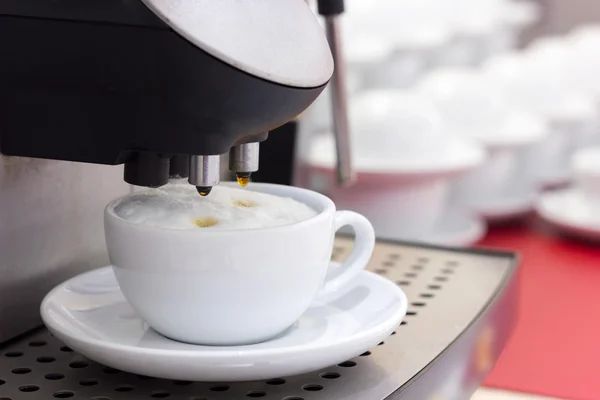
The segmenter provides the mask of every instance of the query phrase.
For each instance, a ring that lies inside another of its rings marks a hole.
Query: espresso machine
[[[206,192],[219,182],[220,155],[230,151],[230,168],[242,177],[257,170],[259,143],[267,138],[269,131],[294,118],[318,96],[332,75],[333,63],[327,42],[310,10],[300,0],[274,4],[264,1],[240,5],[236,2],[213,2],[121,1],[83,3],[65,1],[57,3],[10,1],[3,8],[2,34],[7,62],[2,63],[2,108],[4,112],[1,146],[2,154],[9,155],[113,165],[124,164],[124,180],[132,185],[157,187],[167,183],[173,155],[188,157],[189,182]]]
[[[9,0],[0,4],[0,32],[3,60],[0,64],[0,107],[2,111],[0,145],[5,170],[2,177],[3,212],[29,214],[28,207],[19,206],[19,199],[8,199],[12,190],[15,197],[49,197],[32,208],[44,207],[52,213],[52,202],[78,201],[80,212],[93,214],[99,219],[83,231],[99,238],[101,218],[97,217],[99,205],[80,204],[117,196],[128,186],[106,181],[105,177],[84,176],[76,183],[53,179],[43,168],[69,168],[63,163],[47,163],[51,159],[88,164],[83,166],[72,164],[70,169],[101,170],[91,164],[114,166],[123,165],[123,182],[137,186],[158,187],[167,183],[170,176],[186,177],[205,196],[220,180],[221,155],[228,154],[230,168],[242,181],[259,168],[259,143],[267,139],[270,131],[295,118],[321,93],[333,73],[333,60],[328,43],[317,20],[303,0],[241,2],[237,1],[91,0],[84,2],[72,0],[58,2]],[[6,248],[3,270],[9,268],[15,280],[20,279],[22,259]],[[11,228],[10,215],[3,217],[4,234],[14,237],[25,228],[17,220]],[[31,327],[29,323],[13,323],[10,330],[0,329],[0,340]],[[53,229],[78,229],[66,218],[53,221]],[[25,179],[16,177],[12,170],[31,176],[30,188],[16,195]],[[10,318],[14,296],[2,296],[4,315]],[[61,265],[52,265],[50,270],[61,269]],[[63,190],[63,198],[52,193]],[[38,259],[27,262],[48,264]],[[102,168],[106,175],[113,168]],[[58,204],[55,213],[63,213]],[[2,241],[8,246],[12,239]]]
[[[185,177],[204,196],[220,181],[223,157],[228,159],[229,168],[243,184],[251,174],[261,181],[274,181],[267,172],[289,167],[293,152],[294,121],[319,95],[327,84],[331,85],[338,160],[338,182],[343,185],[352,181],[339,26],[343,5],[341,0],[321,0],[317,11],[325,18],[325,31],[304,0],[4,0],[0,2],[0,290],[0,398],[105,398],[117,383],[130,387],[157,385],[151,396],[179,399],[236,399],[255,396],[270,399],[339,399],[392,399],[461,398],[474,391],[496,361],[513,325],[515,257],[508,253],[434,248],[420,245],[379,241],[369,268],[399,283],[414,303],[397,334],[358,361],[335,367],[336,371],[323,371],[272,382],[241,383],[222,393],[200,383],[188,384],[163,380],[147,381],[130,374],[118,373],[94,364],[84,374],[95,371],[104,377],[88,388],[72,365],[83,357],[68,350],[40,326],[39,305],[43,296],[55,285],[79,273],[108,264],[102,222],[102,209],[111,199],[129,193],[134,186],[161,187],[172,177]],[[342,258],[351,250],[351,240],[339,238],[333,257]],[[132,389],[132,393],[118,393],[118,399],[147,398]],[[320,385],[305,385],[320,378]],[[461,370],[460,376],[446,373]],[[486,360],[473,364],[473,358]]]

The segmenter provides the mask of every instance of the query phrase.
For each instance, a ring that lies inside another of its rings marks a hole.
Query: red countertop
[[[480,243],[481,247],[506,249],[516,251],[521,254],[519,318],[516,330],[495,368],[485,383],[486,386],[576,400],[600,400],[600,244],[592,244],[561,237],[554,231],[533,219],[522,225],[491,228],[486,238]]]

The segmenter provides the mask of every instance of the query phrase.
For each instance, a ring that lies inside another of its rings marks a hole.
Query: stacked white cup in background
[[[565,38],[569,53],[566,59],[569,75],[568,73],[569,84],[578,92],[586,94],[592,98],[597,111],[600,111],[600,81],[597,74],[600,69],[600,25],[596,26],[585,26],[574,30],[570,35]],[[587,135],[582,135],[576,144],[576,148],[583,148],[589,146],[600,145],[600,123],[590,127]]]
[[[439,70],[429,75],[419,86],[419,91],[433,100],[442,115],[444,127],[447,134],[472,140],[477,142],[486,149],[488,157],[483,164],[456,180],[452,185],[450,203],[455,210],[466,210],[489,220],[504,220],[525,214],[532,210],[536,194],[536,187],[532,182],[525,179],[521,171],[524,152],[544,140],[548,132],[547,126],[540,118],[522,111],[511,108],[500,89],[478,70],[461,68],[448,68]]]
[[[521,34],[540,20],[541,16],[541,9],[539,3],[531,1],[512,0],[498,2],[493,12],[497,12],[499,17],[498,28],[495,35],[488,44],[488,55],[492,55],[510,51],[518,47]]]
[[[589,128],[597,124],[598,114],[591,97],[574,89],[568,82],[568,69],[563,61],[568,55],[562,38],[545,38],[533,44],[525,51],[517,53],[508,53],[490,59],[483,68],[484,73],[503,90],[507,99],[513,107],[540,117],[550,125],[550,135],[539,145],[530,150],[524,171],[534,182],[543,187],[561,185],[570,181],[569,159],[581,137],[586,135]]]
[[[576,89],[582,92],[588,93],[596,98],[600,98],[600,83],[597,78],[597,72],[600,67],[600,25],[590,25],[574,29],[570,34],[566,36],[565,41],[570,53],[568,57],[569,67],[571,72],[570,79],[570,83]]]
[[[484,233],[484,226],[480,220],[467,214],[448,212],[446,200],[451,180],[483,163],[484,153],[480,146],[467,139],[453,136],[443,131],[442,120],[435,106],[427,99],[413,91],[375,90],[362,93],[353,98],[350,104],[353,151],[353,165],[358,177],[355,185],[346,188],[335,186],[333,170],[335,162],[332,135],[325,135],[313,141],[306,163],[311,175],[310,186],[329,195],[340,208],[362,212],[372,222],[378,237],[406,240],[416,240],[437,244],[462,246],[472,244],[481,238]]]
[[[489,222],[527,216],[541,190],[570,183],[574,175],[568,161],[580,149],[600,144],[600,80],[596,77],[600,67],[600,26],[585,26],[559,37],[541,37],[523,49],[517,49],[520,34],[540,19],[540,6],[533,1],[509,0],[348,0],[343,29],[350,108],[350,127],[358,181],[353,188],[338,188],[332,179],[331,170],[335,156],[332,138],[331,104],[327,92],[301,117],[298,151],[301,177],[296,184],[325,191],[342,204],[365,213],[373,220],[380,236],[444,243],[434,232],[449,231],[449,215],[460,215],[454,220],[464,218],[465,212]],[[485,151],[485,161],[453,172],[439,166],[423,174],[412,169],[415,157],[432,167],[446,144],[461,141],[472,141]],[[428,115],[430,130],[418,130],[399,115],[417,114],[429,106],[436,110]],[[365,162],[365,155],[378,162],[377,167]],[[406,105],[407,98],[418,98],[412,108]]]
[[[440,55],[438,62],[440,66],[474,66],[481,62],[488,54],[489,44],[493,42],[496,34],[499,30],[499,14],[492,12],[495,7],[494,0],[458,0],[450,2],[442,0],[431,0],[434,7],[447,19],[447,23],[452,27],[453,34],[451,42]]]
[[[528,49],[527,54],[537,76],[541,76],[545,82],[552,81],[559,85],[559,96],[563,99],[560,117],[558,129],[562,130],[567,136],[567,155],[564,167],[569,168],[569,160],[576,151],[598,140],[599,134],[598,130],[600,119],[599,109],[594,94],[590,91],[572,83],[573,77],[578,74],[578,67],[583,61],[574,56],[574,49],[565,37],[550,37],[539,39]],[[569,172],[569,181],[572,177]]]
[[[380,88],[406,88],[411,86],[418,77],[434,66],[439,54],[449,45],[452,33],[449,25],[436,20],[425,2],[421,0],[379,0],[367,11],[352,13],[351,9],[344,22],[348,30],[361,35],[384,38],[391,44],[392,50],[388,57],[377,65],[372,65],[369,71],[360,70],[348,56],[348,71],[352,74],[358,72],[361,76],[361,88],[366,90]],[[347,49],[351,55],[356,45],[353,41],[349,39]],[[346,37],[352,39],[352,35],[348,33]]]
[[[346,12],[340,17],[348,96],[352,96],[364,90],[397,88],[402,89],[409,88],[428,72],[440,66],[449,65],[465,66],[478,64],[491,55],[517,46],[516,38],[521,31],[539,19],[539,11],[535,4],[529,1],[503,0],[460,0],[449,2],[442,0],[352,0],[347,2]],[[303,140],[313,132],[332,128],[330,92],[326,89],[317,101],[304,113],[302,118]]]
[[[542,194],[536,205],[537,212],[543,219],[571,234],[590,239],[600,239],[600,147],[590,147],[590,148],[577,151],[571,160],[571,167],[574,177],[575,184],[571,187]]]
[[[451,42],[440,55],[439,66],[471,66],[479,64],[489,56],[515,48],[518,43],[518,37],[522,31],[539,20],[540,14],[539,5],[529,1],[499,0],[458,0],[449,2],[444,0],[429,0],[431,15],[438,15],[446,20],[453,34]]]

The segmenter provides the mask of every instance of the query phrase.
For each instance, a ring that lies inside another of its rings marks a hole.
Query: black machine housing
[[[225,153],[236,144],[267,139],[267,133],[293,119],[314,101],[325,87],[305,88],[291,87],[270,82],[244,72],[212,56],[190,43],[167,26],[138,0],[3,0],[0,4],[0,154],[113,165],[126,163],[126,181],[147,186],[159,186],[168,172],[172,155],[216,155]],[[150,176],[141,176],[141,171],[147,171]]]

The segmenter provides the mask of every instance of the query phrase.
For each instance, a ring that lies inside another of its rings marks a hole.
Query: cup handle
[[[351,211],[337,211],[334,216],[334,230],[336,231],[342,227],[348,225],[354,230],[355,236],[355,240],[354,247],[347,260],[342,263],[339,267],[329,268],[325,281],[319,294],[326,294],[337,290],[346,284],[365,268],[371,257],[375,244],[375,234],[374,229],[370,222],[362,215]]]

